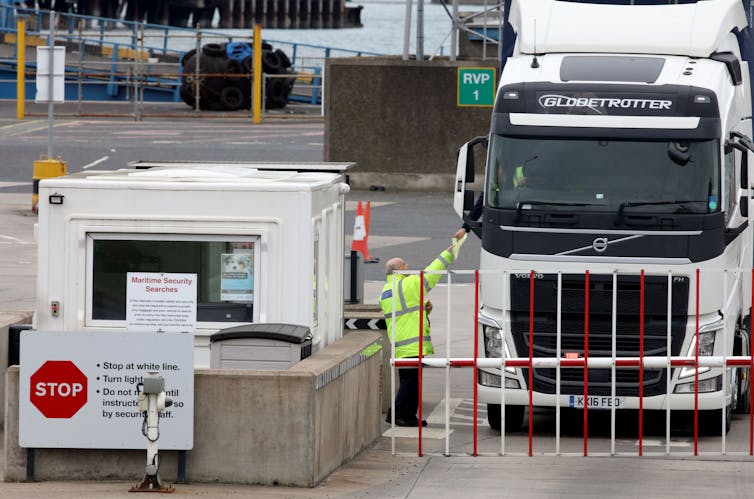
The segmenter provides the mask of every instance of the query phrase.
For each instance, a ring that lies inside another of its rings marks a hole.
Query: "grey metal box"
[[[309,327],[290,324],[257,323],[222,329],[210,337],[210,368],[241,369],[270,370],[285,370],[311,355],[312,340]]]

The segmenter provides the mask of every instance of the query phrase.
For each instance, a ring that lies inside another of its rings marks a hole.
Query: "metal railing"
[[[431,455],[457,456],[506,455],[575,455],[561,452],[561,407],[568,407],[563,404],[561,386],[563,369],[582,369],[583,376],[583,398],[583,452],[583,456],[648,455],[673,455],[694,456],[707,455],[754,456],[754,388],[749,383],[748,450],[731,451],[727,444],[727,422],[729,408],[726,404],[726,393],[735,371],[727,378],[729,368],[754,371],[754,344],[742,345],[740,355],[699,355],[700,291],[704,274],[715,274],[725,293],[721,303],[726,304],[735,295],[727,293],[731,270],[713,270],[663,273],[667,280],[666,355],[645,355],[645,271],[614,270],[599,273],[612,275],[611,352],[609,356],[589,355],[590,313],[590,271],[584,268],[583,355],[576,358],[564,356],[562,345],[563,285],[562,277],[566,272],[549,272],[557,276],[557,318],[555,355],[551,357],[534,355],[535,336],[544,332],[535,330],[534,281],[544,274],[532,270],[510,271],[396,271],[397,274],[418,275],[422,283],[426,275],[437,274],[447,276],[446,357],[428,357],[423,354],[423,334],[419,335],[419,356],[415,358],[396,358],[394,342],[391,346],[391,364],[395,367],[417,368],[419,372],[419,406],[418,420],[422,421],[422,405],[424,394],[422,379],[424,369],[445,369],[444,385],[445,417],[444,428],[445,452]],[[503,304],[510,298],[509,278],[513,275],[529,275],[528,355],[506,357],[506,332],[501,330],[501,357],[490,358],[479,355],[479,303],[480,274],[486,279],[501,280]],[[610,369],[610,400],[616,400],[617,371],[629,369],[639,370],[638,399],[638,440],[636,453],[616,452],[616,405],[610,404],[610,452],[589,452],[589,369]],[[665,370],[665,397],[670,393],[673,368],[693,369],[693,375],[687,374],[685,379],[693,379],[693,393],[674,393],[675,397],[693,396],[693,401],[667,398],[661,411],[665,413],[665,448],[663,453],[645,453],[643,442],[645,412],[644,403],[644,374],[647,369]],[[473,368],[473,451],[469,453],[452,453],[450,447],[450,372],[452,368]],[[478,372],[484,368],[500,369],[500,452],[484,454],[478,451]],[[533,445],[534,369],[556,369],[555,418],[555,453],[543,452],[535,453]],[[506,369],[528,369],[528,376],[524,377],[528,398],[528,450],[524,453],[511,453],[506,450],[505,408],[507,399]],[[720,445],[720,452],[700,452],[699,389],[700,369],[720,368],[722,379]],[[473,325],[463,329],[473,331],[473,357],[453,357],[450,352],[454,341],[451,325],[453,276],[474,275],[474,302]],[[638,355],[627,357],[618,356],[616,348],[618,307],[618,280],[619,276],[632,276],[639,279],[639,304]],[[695,321],[692,355],[673,355],[671,347],[673,316],[673,279],[677,277],[687,277],[695,283],[689,287],[689,295],[678,298],[689,301],[694,311],[686,317],[689,322]],[[671,452],[671,411],[675,400],[675,410],[686,410],[683,406],[693,406],[693,452]],[[722,336],[716,341],[728,345],[729,317],[723,316]],[[425,292],[421,285],[419,330],[423,331]],[[423,430],[420,423],[417,428],[418,444],[417,455],[424,455],[422,439]],[[737,269],[738,279],[744,279],[750,275],[754,284],[754,269]],[[396,435],[394,431],[391,436],[392,453],[396,456]],[[395,368],[391,374],[391,393],[395,393]],[[386,315],[395,325],[395,302],[392,313]],[[751,316],[748,316],[748,331],[752,330]],[[754,288],[750,305],[754,310]],[[395,413],[391,419],[395,431]]]
[[[86,100],[131,102],[136,120],[150,113],[144,109],[146,102],[179,103],[171,115],[196,116],[209,109],[201,101],[209,98],[202,92],[195,92],[197,99],[187,104],[181,94],[181,86],[200,87],[218,79],[228,82],[250,77],[249,71],[204,70],[197,61],[188,86],[184,80],[182,60],[193,52],[198,60],[202,58],[202,48],[210,44],[224,45],[236,42],[251,44],[254,39],[210,30],[179,28],[65,13],[55,13],[59,19],[55,31],[56,45],[64,44],[69,52],[66,70],[67,97],[77,100],[76,113],[83,116]],[[266,73],[264,89],[274,78],[296,78],[288,100],[290,104],[322,105],[325,59],[332,57],[372,56],[381,54],[265,39],[264,43],[284,52],[290,63],[289,69]],[[11,47],[10,57],[0,58],[0,70],[15,71],[17,48],[15,44],[17,20],[22,16],[26,21],[27,46],[46,45],[49,34],[49,11],[16,8],[0,5],[0,41]],[[25,73],[32,78],[36,73],[36,62],[27,62]],[[187,112],[186,104],[194,107],[193,112]]]

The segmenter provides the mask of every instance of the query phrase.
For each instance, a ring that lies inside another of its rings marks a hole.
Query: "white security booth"
[[[210,336],[219,330],[248,323],[284,323],[305,326],[311,330],[314,351],[342,337],[343,312],[344,196],[349,191],[345,175],[352,163],[271,164],[267,163],[138,163],[117,171],[88,171],[39,182],[38,266],[37,301],[33,329],[49,331],[192,331],[195,336],[195,367],[210,367]]]

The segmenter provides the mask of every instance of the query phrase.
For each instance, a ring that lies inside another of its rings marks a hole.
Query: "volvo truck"
[[[481,239],[480,276],[479,351],[489,358],[698,358],[703,362],[671,367],[596,368],[545,366],[479,369],[479,401],[486,403],[491,428],[520,429],[530,398],[533,406],[662,410],[699,411],[700,428],[718,432],[729,427],[732,411],[749,412],[748,369],[704,364],[704,358],[749,355],[752,270],[752,142],[749,31],[745,8],[741,0],[621,2],[617,1],[507,0],[506,23],[511,43],[503,46],[502,68],[488,134],[460,147],[454,190],[454,209]],[[483,192],[473,192],[475,145],[487,146]],[[475,223],[467,214],[482,194],[482,216]],[[501,405],[501,382],[505,388],[505,403]]]

